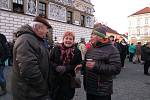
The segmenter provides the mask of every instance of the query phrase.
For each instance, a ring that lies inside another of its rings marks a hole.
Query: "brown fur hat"
[[[38,16],[36,16],[33,21],[42,23],[48,27],[48,28],[52,28],[52,27],[46,19],[42,17]]]

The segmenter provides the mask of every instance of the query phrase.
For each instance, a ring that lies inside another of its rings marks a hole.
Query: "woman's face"
[[[65,38],[64,36],[63,42],[66,47],[71,47],[74,43],[74,38],[71,36],[66,36]]]

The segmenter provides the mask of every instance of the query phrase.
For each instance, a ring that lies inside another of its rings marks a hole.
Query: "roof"
[[[150,7],[146,7],[140,10],[135,13],[134,13],[129,16],[137,15],[141,14],[150,13]]]

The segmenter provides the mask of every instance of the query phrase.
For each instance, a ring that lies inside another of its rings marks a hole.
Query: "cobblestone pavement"
[[[124,70],[123,68],[121,72],[114,80],[114,94],[112,96],[112,100],[150,100],[150,76],[145,76],[143,73],[143,65],[139,64],[133,64],[127,61],[126,64],[125,62],[126,67]],[[8,91],[7,95],[0,97],[0,100],[12,100],[11,96],[10,85],[11,67],[7,67],[5,71],[7,79],[7,85]],[[85,93],[83,87],[81,88],[76,90],[76,92],[75,96],[73,100],[86,100]]]

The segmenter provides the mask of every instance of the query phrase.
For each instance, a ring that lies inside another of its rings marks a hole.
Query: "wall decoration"
[[[88,27],[93,28],[94,24],[94,17],[92,16],[87,16],[86,19],[86,27]]]
[[[10,8],[9,7],[10,3],[9,5],[10,0],[0,0],[0,8],[3,9],[9,10]]]
[[[66,22],[66,8],[60,5],[59,5],[49,2],[49,7],[48,18],[59,21]]]
[[[73,4],[75,0],[54,0],[57,2],[64,4],[64,5],[73,6]]]
[[[32,15],[36,15],[36,10],[37,6],[36,8],[37,3],[36,0],[27,0],[27,14]]]

